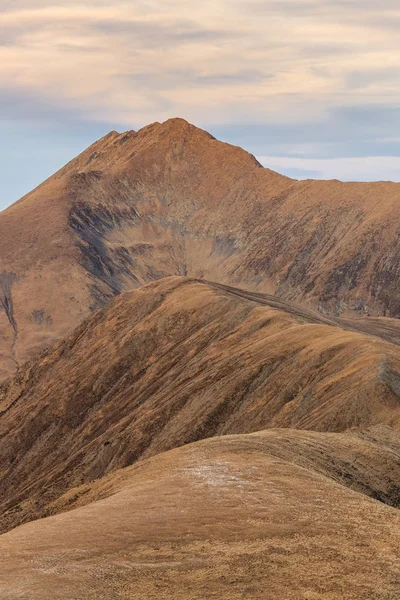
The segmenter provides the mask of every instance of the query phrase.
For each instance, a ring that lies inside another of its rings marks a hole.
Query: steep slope
[[[38,188],[0,215],[0,377],[5,377],[39,350],[68,333],[92,311],[117,294],[168,275],[187,275],[274,294],[286,299],[304,302],[325,312],[338,315],[349,311],[394,317],[400,316],[399,276],[400,252],[399,220],[400,212],[400,184],[383,183],[367,184],[291,180],[262,167],[253,157],[241,149],[217,141],[212,136],[180,119],[173,119],[162,124],[156,123],[137,132],[111,133],[96,143]]]
[[[69,512],[25,525],[0,537],[0,595],[4,600],[17,598],[33,600],[84,598],[88,600],[173,598],[177,600],[218,598],[224,600],[240,598],[290,600],[323,598],[327,600],[363,600],[367,599],[397,600],[400,584],[398,568],[400,540],[400,515],[398,511],[351,490],[316,472],[311,464],[305,468],[271,454],[271,434],[267,432],[207,440],[159,455],[109,477],[107,498]],[[326,448],[362,448],[364,443],[349,436],[342,447],[344,435],[324,446],[326,434],[313,434],[311,455],[327,460]],[[301,434],[295,434],[297,446],[301,445]],[[284,432],[288,443],[291,432]]]
[[[173,276],[115,298],[108,307],[95,313],[64,341],[19,371],[16,377],[4,383],[0,392],[0,400],[3,412],[0,418],[0,512],[4,529],[46,513],[51,504],[68,490],[138,460],[205,437],[234,433],[247,433],[270,427],[291,427],[324,431],[343,431],[352,427],[366,427],[383,423],[398,428],[400,424],[400,365],[397,346],[377,338],[324,323],[326,319],[303,309],[284,312],[257,302],[238,291],[186,278]]]

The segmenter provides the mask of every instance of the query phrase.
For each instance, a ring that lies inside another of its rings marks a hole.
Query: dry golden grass
[[[331,314],[366,313],[396,317],[400,316],[399,279],[400,250],[397,224],[400,216],[400,185],[388,183],[341,183],[337,181],[296,181],[262,168],[252,156],[239,148],[219,142],[203,131],[178,118],[162,124],[153,124],[138,132],[112,133],[97,142],[42,185],[0,215],[0,306],[4,299],[13,312],[13,320],[0,310],[0,377],[4,378],[40,350],[66,335],[95,308],[102,305],[117,293],[135,288],[164,276],[185,275],[270,293],[316,307]],[[11,275],[14,279],[11,289],[4,295],[1,283]]]
[[[121,471],[88,487],[87,493],[107,497],[66,513],[24,525],[0,537],[0,594],[3,599],[51,600],[170,599],[189,600],[224,599],[329,600],[397,600],[400,588],[399,570],[400,516],[398,511],[332,481],[331,474],[345,456],[349,467],[354,465],[356,457],[367,460],[373,444],[356,436],[292,431],[288,430],[215,438],[164,453]],[[385,453],[385,444],[375,431],[375,450]],[[292,437],[298,453],[293,453],[289,445]],[[321,471],[321,461],[331,465]]]
[[[59,497],[69,490],[143,458],[207,437],[224,434],[255,432],[269,427],[291,427],[324,431],[344,431],[350,428],[365,428],[383,423],[398,428],[400,424],[398,347],[378,338],[319,322],[316,313],[277,310],[240,292],[190,279],[176,277],[161,280],[138,290],[119,296],[105,309],[96,313],[64,341],[19,371],[16,377],[3,385],[0,396],[4,412],[0,419],[0,507],[4,529],[47,514]]]
[[[124,600],[173,599],[394,600],[400,597],[399,552],[400,420],[400,343],[399,247],[400,184],[357,184],[292,180],[262,168],[247,152],[218,141],[182,120],[175,119],[134,132],[108,134],[19,202],[0,214],[0,381],[16,371],[16,375],[0,384],[0,530],[9,532],[0,536],[0,597],[5,599]]]

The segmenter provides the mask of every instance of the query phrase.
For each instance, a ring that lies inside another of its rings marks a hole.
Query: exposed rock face
[[[185,275],[276,294],[280,297],[306,303],[332,316],[352,311],[356,313],[400,317],[400,184],[382,183],[369,184],[292,180],[261,167],[253,157],[241,149],[217,141],[205,132],[177,118],[162,124],[153,124],[138,132],[112,133],[96,143],[38,188],[0,215],[0,281],[7,281],[7,291],[0,305],[0,377],[4,377],[42,348],[68,333],[92,311],[117,294],[169,275]]]
[[[264,298],[189,279],[173,276],[115,298],[108,307],[95,313],[62,342],[22,369],[0,388],[0,404],[3,410],[0,420],[0,509],[2,528],[9,528],[21,522],[47,514],[54,502],[69,490],[139,460],[206,437],[258,431],[267,427],[287,427],[325,431],[344,431],[353,427],[365,428],[383,423],[394,428],[400,428],[400,364],[397,346],[375,337],[343,329],[312,312],[291,307],[286,311],[268,307],[268,297]]]

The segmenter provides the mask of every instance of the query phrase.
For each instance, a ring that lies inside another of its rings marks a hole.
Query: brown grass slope
[[[396,428],[400,427],[400,365],[397,346],[375,337],[316,322],[316,313],[311,313],[309,322],[304,311],[292,314],[263,305],[224,288],[188,278],[175,277],[164,279],[114,299],[108,307],[94,314],[61,343],[21,369],[15,378],[4,383],[0,392],[0,401],[3,412],[0,418],[0,511],[3,529],[44,514],[52,503],[70,489],[146,457],[207,437],[225,434],[254,432],[269,427],[289,427],[327,431],[343,431],[352,427],[367,427],[383,423]]]
[[[66,513],[24,525],[0,537],[0,594],[3,599],[56,600],[163,599],[190,600],[221,599],[328,600],[398,600],[399,587],[400,512],[333,481],[330,476],[338,455],[345,456],[350,467],[368,459],[373,444],[356,435],[282,431],[270,431],[247,435],[237,435],[206,440],[164,453],[122,470],[91,486],[92,499],[105,493],[105,498]],[[331,465],[325,471],[320,466],[324,462]],[[292,435],[297,452],[290,447]],[[375,460],[377,448],[371,453]]]
[[[137,132],[111,133],[96,143],[47,181],[0,215],[0,377],[5,377],[39,350],[67,334],[94,309],[104,304],[110,297],[165,276],[184,275],[275,294],[283,298],[304,302],[332,314],[351,312],[400,317],[399,277],[400,253],[399,219],[400,213],[400,183],[341,183],[337,181],[296,181],[262,168],[252,156],[239,148],[215,140],[212,136],[180,119],[173,119],[162,124],[156,123]]]

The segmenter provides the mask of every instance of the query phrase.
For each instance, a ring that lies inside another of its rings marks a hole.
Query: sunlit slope
[[[244,150],[215,140],[212,136],[181,119],[173,119],[163,123],[154,123],[137,132],[111,133],[97,142],[31,193],[0,214],[0,378],[4,378],[40,350],[69,333],[94,310],[118,294],[167,276],[184,275],[273,294],[285,299],[306,304],[328,314],[346,317],[350,314],[400,317],[400,245],[398,231],[400,212],[400,185],[388,182],[368,183],[343,183],[336,181],[295,181],[264,168]]]
[[[23,369],[1,387],[0,450],[2,526],[6,528],[46,513],[49,505],[69,489],[138,460],[202,438],[235,433],[248,433],[271,427],[287,427],[325,431],[344,431],[350,428],[386,424],[398,429],[400,423],[398,347],[375,337],[316,322],[308,322],[303,311],[298,315],[275,309],[213,285],[186,278],[175,277],[161,280],[138,290],[121,295],[78,327],[72,335]]]
[[[49,600],[79,598],[102,600],[117,598],[141,600],[174,598],[178,600],[218,598],[222,600],[236,598],[291,600],[310,598],[357,600],[372,598],[397,600],[399,588],[398,569],[400,538],[400,516],[397,510],[351,490],[315,470],[311,464],[305,468],[271,453],[272,436],[267,432],[210,439],[164,453],[110,476],[107,485],[98,483],[107,497],[66,513],[24,525],[0,537],[0,595],[5,599]],[[325,439],[328,434],[320,433],[313,436],[314,456],[327,460]],[[341,448],[343,435],[327,444],[339,453],[352,446],[351,439]],[[297,446],[303,432],[294,433]],[[363,449],[363,445],[354,441],[353,448]],[[280,431],[274,434],[279,442]]]

